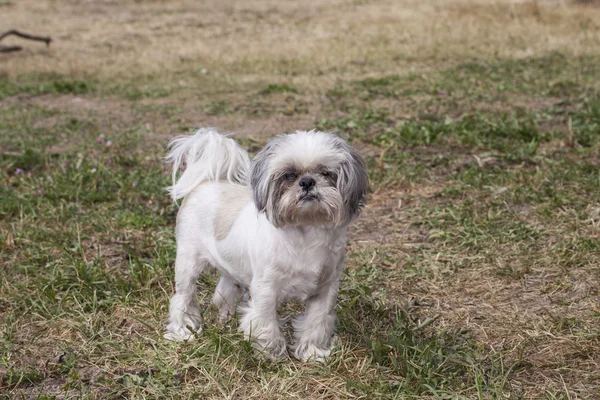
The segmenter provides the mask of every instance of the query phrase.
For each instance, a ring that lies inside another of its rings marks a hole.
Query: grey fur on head
[[[272,151],[276,146],[277,142],[281,141],[280,136],[278,136],[269,143],[255,155],[251,162],[250,173],[250,183],[255,204],[258,210],[262,212],[267,212],[267,209],[273,210],[273,199],[269,197],[271,183],[268,175],[269,171],[269,159],[272,155]],[[271,214],[273,213],[268,211],[267,215]]]
[[[349,160],[341,164],[341,172],[338,179],[337,187],[342,192],[345,205],[346,217],[345,219],[347,223],[359,215],[361,209],[366,203],[366,197],[368,189],[368,175],[366,166],[364,160],[356,150],[340,138],[338,138],[340,147],[349,155]]]
[[[340,137],[329,133],[314,131],[299,131],[293,134],[277,136],[258,153],[251,162],[250,180],[255,204],[258,210],[265,213],[270,222],[279,227],[290,225],[329,225],[338,226],[347,225],[360,213],[360,209],[365,205],[368,186],[368,178],[366,166],[360,154]],[[301,178],[311,179],[315,186],[310,192],[309,201],[304,201],[308,192],[298,187]]]

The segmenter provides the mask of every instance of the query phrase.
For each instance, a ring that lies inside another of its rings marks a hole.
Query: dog
[[[330,355],[336,323],[335,304],[343,269],[347,227],[359,214],[366,201],[368,178],[365,162],[356,150],[341,138],[333,134],[316,131],[302,131],[276,136],[250,161],[249,154],[231,138],[221,135],[214,129],[208,128],[171,140],[167,160],[173,164],[173,184],[168,189],[174,201],[183,198],[176,222],[177,251],[175,265],[175,293],[170,300],[169,317],[165,338],[173,340],[187,340],[201,332],[202,316],[195,292],[198,276],[211,267],[219,270],[220,276],[212,301],[219,311],[219,318],[226,320],[235,313],[237,306],[247,292],[247,297],[239,308],[239,329],[254,346],[273,358],[287,357],[288,346],[279,324],[277,309],[285,300],[294,299],[304,303],[304,313],[292,320],[293,342],[289,347],[297,359],[323,361]]]

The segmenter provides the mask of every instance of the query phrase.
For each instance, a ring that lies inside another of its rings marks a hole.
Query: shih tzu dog
[[[286,355],[287,346],[278,321],[277,308],[285,300],[294,299],[305,303],[305,312],[293,320],[294,342],[290,347],[298,359],[322,361],[330,355],[336,320],[334,308],[343,268],[347,226],[359,213],[365,202],[368,184],[366,166],[358,152],[342,139],[332,134],[314,131],[303,131],[275,137],[250,161],[248,153],[230,138],[221,135],[212,129],[200,129],[195,134],[172,139],[168,161],[173,162],[173,185],[168,189],[174,200],[184,198],[177,217],[175,277],[176,292],[170,300],[170,314],[165,337],[174,340],[188,340],[201,330],[202,316],[195,292],[197,279],[202,272],[212,267],[220,271],[220,278],[212,300],[223,320],[234,313],[246,291],[248,295],[240,308],[240,329],[255,346],[274,358]],[[179,168],[185,165],[185,171],[177,178]]]

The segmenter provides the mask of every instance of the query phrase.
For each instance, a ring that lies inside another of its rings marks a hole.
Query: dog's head
[[[277,136],[256,155],[252,162],[250,180],[255,204],[259,211],[265,212],[268,220],[277,227],[292,226],[342,226],[347,224],[358,215],[365,202],[368,185],[368,178],[365,164],[358,152],[342,139],[332,134],[314,131],[299,131],[293,134]]]

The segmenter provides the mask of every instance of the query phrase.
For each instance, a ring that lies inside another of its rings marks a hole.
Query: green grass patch
[[[259,92],[260,95],[268,95],[276,93],[298,93],[298,90],[292,86],[291,86],[287,84],[269,84],[268,86],[263,89],[262,88]]]
[[[20,94],[36,95],[51,94],[75,94],[77,95],[95,93],[96,89],[96,85],[90,80],[83,80],[57,75],[45,75],[20,77],[19,79],[10,79],[6,76],[0,76],[0,99],[3,98]]]
[[[204,107],[204,111],[212,115],[223,115],[228,114],[232,112],[232,107],[228,101],[220,100],[222,101],[211,101],[206,103]]]

